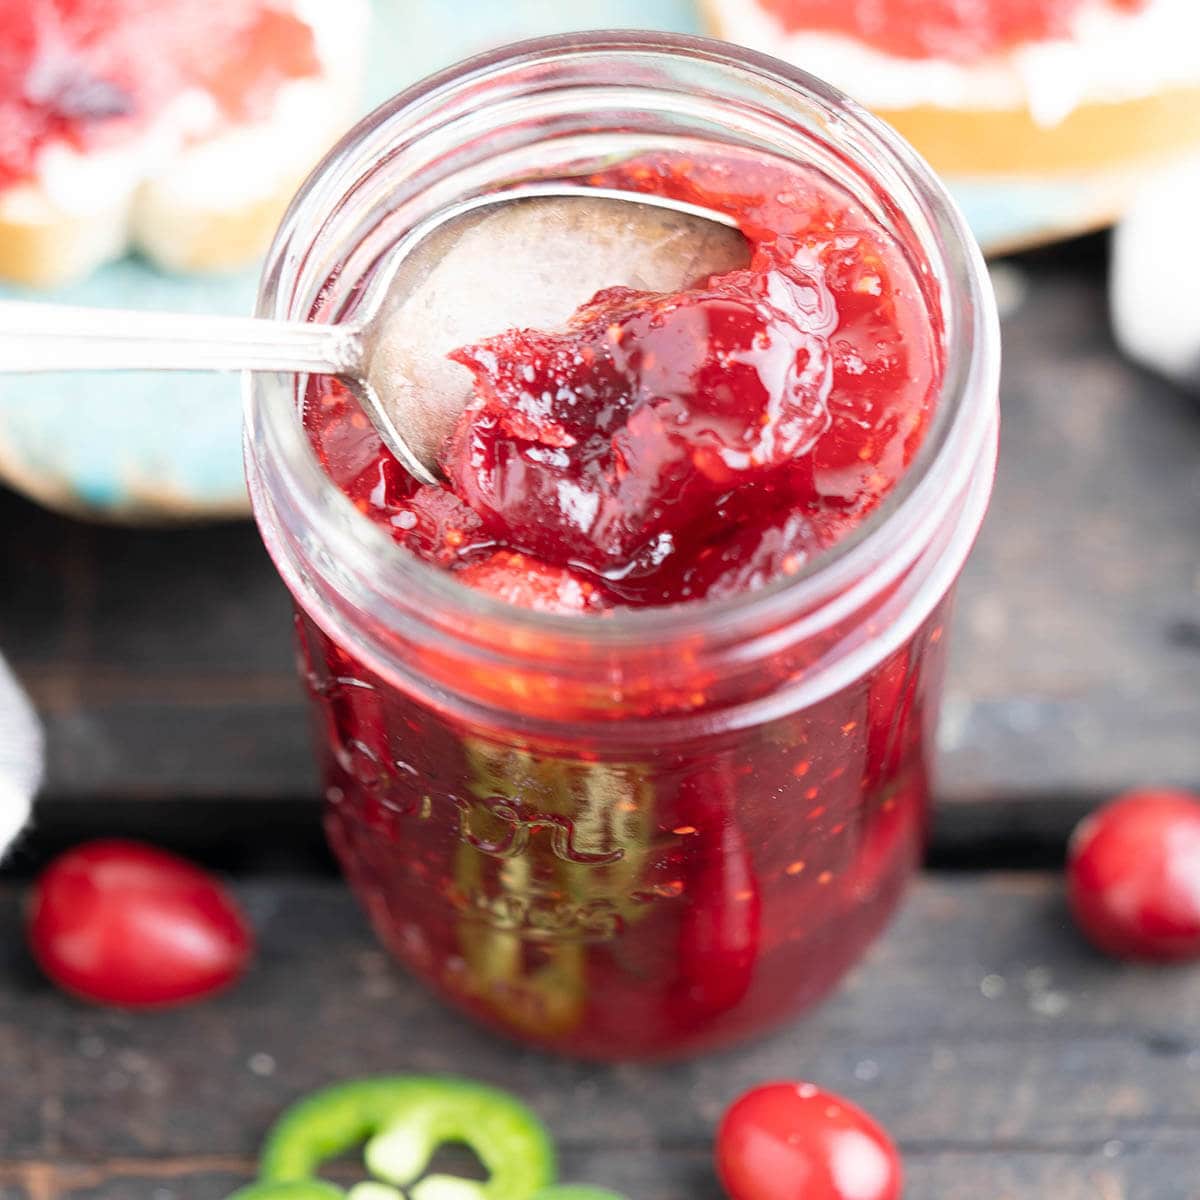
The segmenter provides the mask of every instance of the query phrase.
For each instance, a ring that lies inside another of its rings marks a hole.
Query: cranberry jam
[[[110,148],[144,131],[190,91],[208,95],[230,119],[256,116],[282,83],[318,73],[320,64],[308,24],[266,0],[23,0],[0,2],[0,189],[36,178],[39,156],[48,144],[60,142],[81,153]]]
[[[475,374],[475,396],[441,457],[448,487],[418,486],[380,444],[345,386],[328,380],[314,385],[306,413],[311,439],[330,477],[371,517],[414,553],[455,573],[462,582],[519,604],[556,612],[589,612],[734,595],[795,573],[859,524],[892,488],[918,447],[940,383],[939,314],[930,308],[902,248],[849,197],[813,171],[763,159],[655,157],[637,159],[593,178],[594,184],[674,197],[735,217],[750,246],[750,265],[671,295],[607,288],[581,307],[562,331],[511,329],[451,355]]]
[[[923,0],[760,0],[762,6],[778,18],[788,30],[818,31],[857,39],[886,54],[915,59],[944,59],[965,63],[980,62],[1026,43],[1071,37],[1080,14],[1096,6],[1087,0]],[[1109,0],[1114,11],[1137,12],[1147,7],[1150,0]]]

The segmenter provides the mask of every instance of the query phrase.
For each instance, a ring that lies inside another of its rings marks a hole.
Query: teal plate
[[[65,375],[8,377],[0,383],[0,473],[13,485],[54,506],[100,518],[131,520],[193,519],[240,515],[247,511],[240,448],[241,409],[239,381],[233,376],[125,374]],[[366,103],[369,108],[430,72],[480,50],[523,37],[582,29],[624,26],[698,32],[698,16],[691,0],[502,0],[376,0]],[[31,298],[95,306],[222,313],[249,313],[252,308],[257,278],[253,271],[231,278],[168,277],[140,260],[129,258],[106,267],[84,283]],[[1045,196],[1040,189],[973,187],[960,189],[960,198],[980,235],[989,243],[1019,242],[1027,231],[1042,226],[1047,205],[1072,203],[1073,197]],[[28,293],[0,288],[0,295],[31,299]]]

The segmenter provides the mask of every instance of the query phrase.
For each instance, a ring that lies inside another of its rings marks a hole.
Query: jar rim
[[[356,575],[371,578],[376,601],[405,594],[409,605],[457,614],[454,624],[489,628],[488,642],[504,647],[539,633],[568,652],[572,644],[628,649],[701,634],[710,642],[731,642],[833,601],[867,573],[902,571],[924,542],[919,533],[947,516],[946,505],[967,490],[973,470],[988,469],[987,441],[993,435],[999,372],[999,322],[982,255],[961,213],[930,167],[897,133],[829,84],[771,56],[711,39],[677,34],[621,30],[539,37],[482,53],[425,78],[370,113],[335,146],[302,186],[280,226],[264,267],[258,305],[259,315],[294,319],[278,281],[333,198],[344,194],[354,178],[354,156],[374,132],[418,106],[505,69],[564,56],[609,53],[676,55],[748,72],[832,111],[906,182],[936,238],[940,257],[934,271],[942,286],[945,370],[933,421],[914,459],[882,503],[849,535],[796,572],[755,590],[720,599],[704,598],[666,606],[614,609],[603,616],[549,613],[512,604],[457,582],[453,575],[416,557],[357,509],[322,470],[292,406],[262,404],[253,378],[246,382],[247,464],[261,524],[254,465],[256,435],[286,466],[285,477],[296,502],[295,516],[319,545],[336,546]]]

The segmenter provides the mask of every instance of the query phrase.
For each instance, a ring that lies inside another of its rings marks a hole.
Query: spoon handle
[[[355,374],[360,367],[362,352],[358,330],[345,326],[238,317],[83,308],[38,303],[0,302],[0,373],[97,370],[270,371],[322,374]]]

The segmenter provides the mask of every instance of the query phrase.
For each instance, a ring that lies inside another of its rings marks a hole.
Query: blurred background
[[[868,1096],[917,1152],[917,1196],[1195,1199],[1200,1160],[1196,981],[1101,984],[1086,951],[1056,942],[1063,919],[1054,875],[1072,826],[1098,803],[1133,785],[1200,787],[1200,267],[1194,232],[1200,205],[1200,9],[1190,0],[1125,0],[1077,27],[1055,17],[1071,3],[1046,4],[1043,24],[961,29],[942,0],[896,0],[896,20],[858,23],[863,6],[820,0],[471,0],[373,0],[363,111],[433,69],[509,39],[573,29],[634,26],[719,35],[775,52],[846,89],[907,133],[948,181],[988,253],[1004,329],[1002,456],[992,510],[961,584],[943,721],[929,879],[865,976],[877,996],[896,995],[899,1017],[851,982],[842,1021],[826,1012],[786,1044],[852,1093]],[[20,882],[53,852],[92,834],[127,834],[170,846],[240,876],[265,920],[282,911],[354,949],[329,960],[381,1022],[395,1003],[436,1043],[444,1032],[392,984],[349,910],[319,891],[274,892],[263,880],[329,875],[304,705],[293,671],[290,603],[249,521],[242,483],[239,384],[224,379],[43,376],[0,381],[0,647],[45,726],[45,774],[31,827],[6,858],[8,918],[16,929]],[[0,294],[108,306],[248,312],[256,269],[206,276],[167,271],[130,255],[50,291],[5,284]],[[245,1085],[257,1112],[270,1106],[273,1066],[242,1067],[273,1041],[263,1021],[244,1031],[254,994],[213,1034],[228,1038],[229,1088]],[[161,1179],[62,1185],[61,1194],[213,1198],[220,1163]],[[642,1143],[621,1117],[625,1090],[653,1086],[636,1073],[591,1092],[605,1132],[575,1148],[631,1144],[630,1187]],[[169,1024],[145,1035],[117,1019],[87,1029],[164,1068],[174,1090],[196,1064],[171,1057]],[[639,1196],[710,1195],[684,1152],[665,1166]],[[542,1078],[456,1026],[445,1035],[495,1072]],[[339,1008],[327,1069],[370,1065]],[[127,1142],[128,1155],[200,1152],[160,1131]],[[37,1192],[0,1166],[1,1200],[45,1200],[60,1191]],[[133,1059],[113,1092],[152,1105]],[[771,1055],[757,1050],[729,1067],[734,1076],[774,1073]],[[717,1087],[701,1066],[667,1077],[684,1090]],[[0,1050],[5,1022],[27,1021],[25,1000],[0,998]],[[77,1025],[62,1017],[43,1045],[75,1046]],[[587,1072],[555,1066],[554,1087],[587,1089]],[[993,1072],[990,1099],[969,1098],[983,1071]],[[77,1133],[65,1142],[84,1161],[96,1149]],[[294,968],[302,950],[287,941],[280,960]],[[697,1130],[671,1126],[680,1146]],[[697,1100],[695,1128],[712,1114]]]

